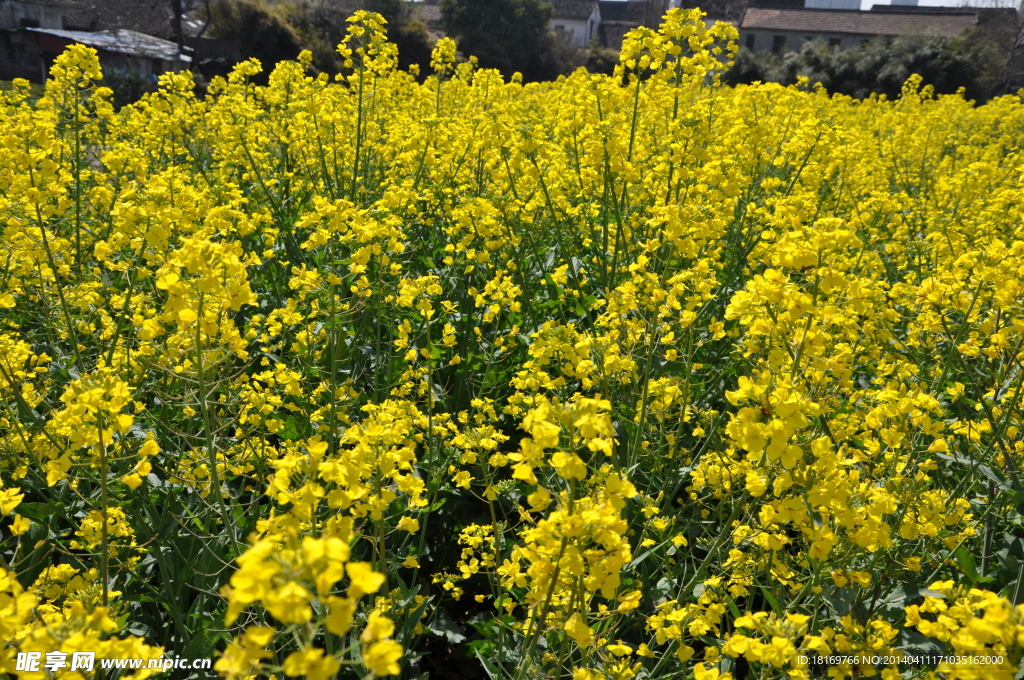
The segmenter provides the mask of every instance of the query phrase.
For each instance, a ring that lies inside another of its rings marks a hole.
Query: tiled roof
[[[934,32],[946,37],[955,37],[977,24],[977,15],[975,11],[923,12],[873,12],[844,10],[786,9],[747,7],[740,25],[740,29],[762,29],[786,31],[804,31],[812,33],[833,33],[863,35],[896,35]]]
[[[554,7],[553,18],[566,19],[585,20],[589,18],[593,12],[594,6],[598,4],[597,0],[551,0]]]

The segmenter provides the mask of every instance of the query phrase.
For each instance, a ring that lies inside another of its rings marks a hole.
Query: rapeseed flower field
[[[660,27],[631,32],[614,78],[578,72],[552,83],[526,84],[457,60],[454,42],[440,41],[428,77],[398,70],[379,15],[356,13],[340,49],[348,71],[335,79],[309,76],[310,53],[276,66],[264,87],[252,83],[262,66],[245,61],[198,99],[190,73],[165,73],[155,94],[115,112],[94,51],[75,45],[59,58],[38,102],[23,82],[0,94],[0,448],[0,670],[18,679],[154,676],[155,670],[89,671],[53,664],[32,669],[24,658],[87,651],[106,658],[210,657],[222,678],[445,677],[443,665],[473,663],[492,679],[1016,678],[1024,647],[1024,485],[1024,391],[1024,104],[1014,95],[979,106],[908,80],[899,99],[852,100],[806,86],[719,86],[737,35],[729,25],[706,26],[698,11],[672,10]]]

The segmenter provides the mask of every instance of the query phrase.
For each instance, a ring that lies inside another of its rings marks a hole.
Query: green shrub
[[[998,91],[1001,66],[1007,56],[1004,49],[974,30],[960,37],[950,39],[935,35],[879,36],[855,49],[838,50],[819,41],[806,42],[799,51],[776,54],[768,52],[753,53],[745,48],[741,49],[724,80],[729,83],[775,82],[788,85],[795,84],[800,77],[806,77],[811,84],[819,83],[831,92],[864,98],[875,92],[895,99],[900,93],[902,85],[912,73],[922,76],[924,84],[933,86],[938,94],[951,94],[963,87],[968,98],[984,102]]]

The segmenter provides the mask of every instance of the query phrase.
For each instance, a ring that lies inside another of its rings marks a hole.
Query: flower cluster
[[[911,76],[898,100],[833,97],[823,88],[720,85],[735,49],[733,27],[706,23],[698,10],[672,9],[659,24],[630,31],[612,76],[577,71],[554,82],[525,84],[462,56],[451,38],[437,42],[430,75],[401,71],[382,16],[356,12],[339,47],[342,74],[311,74],[309,51],[271,69],[248,59],[198,93],[190,72],[166,73],[142,100],[115,110],[95,51],[75,45],[58,57],[43,91],[19,81],[0,93],[0,672],[25,680],[43,676],[17,667],[17,653],[92,651],[103,657],[216,657],[216,672],[237,680],[432,675],[445,653],[500,679],[809,678],[821,675],[808,658],[838,657],[829,677],[1014,678],[1022,658],[1024,351],[1024,106],[1016,95],[976,106],[959,96],[938,96]],[[915,653],[945,664],[927,669],[889,661]]]

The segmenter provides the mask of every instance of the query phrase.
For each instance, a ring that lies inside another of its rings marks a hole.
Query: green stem
[[[100,573],[102,590],[101,603],[104,607],[108,606],[109,596],[109,543],[108,520],[108,505],[109,501],[108,490],[108,476],[106,446],[103,436],[104,425],[102,415],[98,419],[98,428],[100,455],[101,515],[101,540]]]
[[[238,555],[239,547],[233,525],[230,521],[226,505],[224,500],[217,468],[217,461],[214,434],[209,409],[205,372],[203,367],[202,338],[202,328],[205,298],[204,294],[200,292],[195,334],[198,388],[200,404],[203,421],[204,436],[206,441],[208,462],[211,477],[212,491],[215,495],[221,513],[225,531],[227,531]]]

